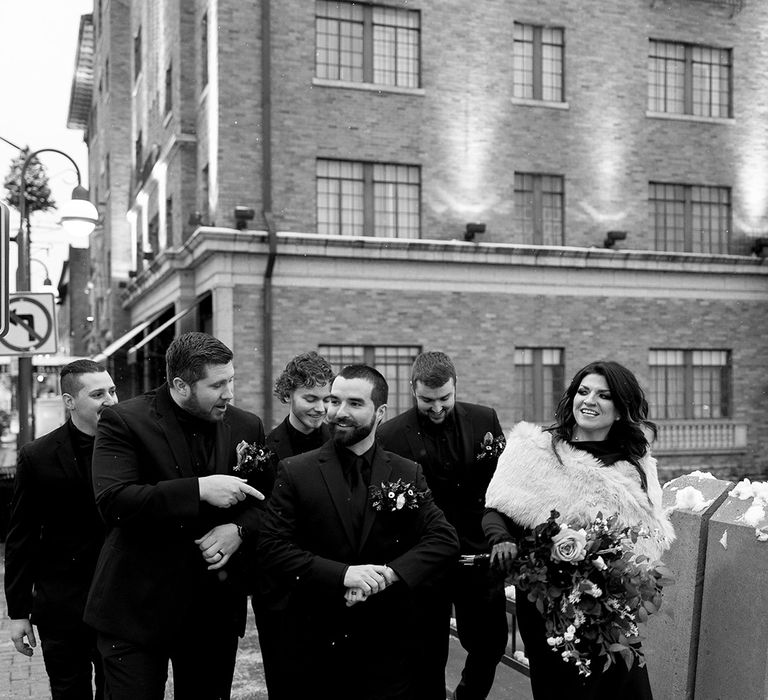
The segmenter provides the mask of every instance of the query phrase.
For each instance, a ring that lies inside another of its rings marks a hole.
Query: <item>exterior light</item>
[[[626,239],[627,235],[627,231],[608,231],[604,240],[603,245],[604,248],[613,248],[616,241],[622,241]]]
[[[476,234],[481,234],[485,233],[486,229],[486,223],[467,223],[465,229],[464,236],[464,240],[470,242],[475,240]]]
[[[97,209],[89,199],[87,190],[78,184],[72,192],[72,199],[62,206],[60,222],[64,230],[71,239],[70,244],[77,248],[87,248],[89,235],[97,225],[99,218]]]

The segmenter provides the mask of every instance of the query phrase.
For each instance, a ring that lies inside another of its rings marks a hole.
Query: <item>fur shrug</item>
[[[590,454],[561,441],[557,447],[562,464],[554,453],[550,434],[533,424],[521,422],[513,428],[486,494],[486,507],[496,509],[521,526],[529,528],[546,521],[553,509],[561,513],[560,521],[573,526],[583,526],[592,521],[599,511],[606,517],[617,513],[621,526],[638,526],[650,535],[638,540],[636,551],[656,560],[675,538],[672,526],[661,507],[661,489],[658,479],[655,459],[648,453],[639,461],[647,480],[647,492],[643,490],[636,468],[627,461],[619,461],[607,468]]]

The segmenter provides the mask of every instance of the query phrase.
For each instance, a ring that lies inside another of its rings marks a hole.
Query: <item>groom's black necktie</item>
[[[370,468],[365,459],[361,456],[356,456],[348,462],[347,480],[350,490],[350,512],[355,534],[359,535],[362,528],[363,517],[367,503],[368,482],[370,479]]]

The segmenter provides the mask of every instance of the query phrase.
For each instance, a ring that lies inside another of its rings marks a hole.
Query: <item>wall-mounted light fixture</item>
[[[200,226],[202,223],[202,213],[198,211],[193,211],[195,212],[190,213],[188,220],[188,224],[192,226]]]
[[[252,221],[255,216],[255,212],[253,208],[242,206],[236,206],[234,211],[235,223],[237,230],[245,230],[247,227],[247,222]]]
[[[486,229],[486,223],[467,223],[465,229],[464,236],[464,240],[470,242],[474,241],[477,234],[481,234],[485,233]]]
[[[608,231],[604,240],[603,244],[604,248],[613,248],[617,240],[618,241],[622,241],[626,239],[627,235],[627,231]]]
[[[751,249],[752,254],[753,254],[759,258],[764,258],[768,257],[768,237],[758,237],[753,241]]]

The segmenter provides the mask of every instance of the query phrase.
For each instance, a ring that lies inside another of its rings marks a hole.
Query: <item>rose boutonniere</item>
[[[249,443],[243,440],[236,446],[237,462],[233,470],[245,478],[250,474],[263,471],[274,457],[272,451],[263,446],[260,446],[255,443]]]
[[[491,459],[498,458],[504,450],[506,446],[506,441],[503,434],[495,437],[491,432],[487,432],[484,437],[480,445],[480,451],[475,458],[478,460]]]
[[[383,483],[379,486],[369,486],[371,506],[375,511],[394,512],[402,510],[415,510],[430,497],[431,493],[429,489],[418,491],[412,483],[398,479],[396,482]]]

